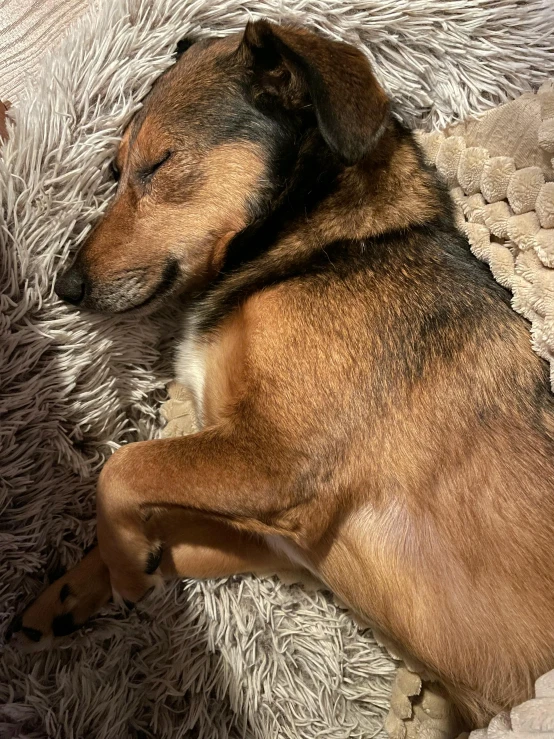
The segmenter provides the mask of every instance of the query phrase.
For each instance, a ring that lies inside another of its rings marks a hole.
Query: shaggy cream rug
[[[250,16],[296,20],[364,47],[384,84],[398,103],[397,112],[409,123],[431,128],[488,108],[540,83],[554,64],[554,10],[549,0],[446,0],[254,1],[224,0],[105,0],[98,11],[76,24],[61,49],[46,61],[33,88],[24,93],[0,165],[0,613],[2,629],[44,586],[48,575],[75,562],[94,537],[94,483],[102,463],[117,445],[159,433],[159,409],[170,374],[168,329],[176,322],[170,311],[148,321],[81,314],[60,303],[52,294],[53,279],[104,210],[113,188],[107,169],[122,130],[157,75],[171,63],[175,42],[187,33],[198,36],[239,30]],[[129,615],[113,608],[54,652],[23,655],[3,647],[0,670],[0,738],[74,737],[112,739],[128,737],[245,737],[249,739],[374,737],[382,730],[395,664],[325,593],[247,577],[207,583],[182,582]]]

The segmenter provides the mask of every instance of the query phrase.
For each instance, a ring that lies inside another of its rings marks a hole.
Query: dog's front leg
[[[114,595],[134,602],[163,579],[158,567],[164,547],[163,530],[157,523],[171,511],[196,511],[256,534],[282,535],[302,546],[308,532],[304,508],[308,503],[307,495],[294,492],[298,488],[292,483],[294,466],[284,453],[259,435],[248,434],[236,429],[212,428],[192,436],[131,444],[117,451],[104,467],[99,480],[97,498],[98,520],[98,540],[102,558],[108,567]]]

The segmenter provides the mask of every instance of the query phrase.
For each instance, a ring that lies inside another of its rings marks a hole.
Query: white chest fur
[[[177,350],[175,364],[175,374],[177,381],[186,387],[192,395],[198,424],[202,428],[204,421],[204,400],[206,365],[206,345],[202,340],[195,326],[194,315],[187,320],[184,337]]]

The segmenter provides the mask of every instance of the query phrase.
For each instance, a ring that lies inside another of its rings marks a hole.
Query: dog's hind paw
[[[27,651],[34,651],[52,647],[57,638],[66,636],[83,626],[89,618],[107,603],[111,595],[111,588],[108,570],[100,558],[98,548],[95,548],[75,567],[49,586],[30,606],[24,613],[13,620],[6,634],[6,639],[11,646]]]

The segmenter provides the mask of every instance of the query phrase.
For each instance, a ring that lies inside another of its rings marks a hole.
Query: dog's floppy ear
[[[271,24],[264,20],[248,23],[238,52],[253,71],[255,82],[267,93],[278,96],[285,107],[292,108],[305,106],[307,100],[313,105],[321,133],[330,148],[349,164],[357,162],[373,147],[383,131],[388,117],[389,104],[386,94],[377,81],[365,56],[353,46],[327,39],[305,30]]]

